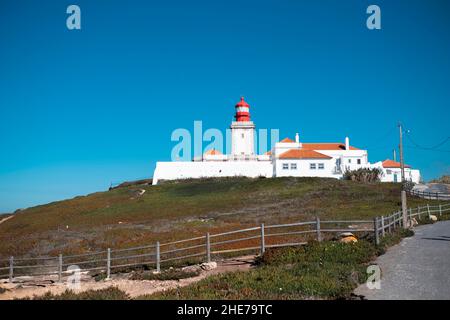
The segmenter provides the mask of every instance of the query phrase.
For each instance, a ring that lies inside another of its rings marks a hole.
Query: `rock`
[[[437,216],[433,215],[429,215],[430,220],[432,220],[434,222],[438,220]]]
[[[182,268],[181,270],[184,272],[197,272],[201,270],[202,269],[201,266],[197,265],[190,265],[192,266],[187,266]]]
[[[210,262],[206,263],[202,263],[200,266],[200,268],[207,271],[212,270],[216,268],[217,268],[217,263],[215,262]]]
[[[355,235],[350,232],[345,232],[340,234],[340,240],[338,241],[345,243],[354,243],[358,241]]]

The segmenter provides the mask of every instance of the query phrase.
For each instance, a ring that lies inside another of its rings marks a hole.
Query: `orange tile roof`
[[[303,143],[302,145],[303,149],[314,150],[345,150],[345,144],[341,143]],[[360,150],[360,149],[350,146],[350,150]]]
[[[283,143],[292,143],[296,141],[292,140],[291,139],[286,137],[287,138],[285,138],[279,142]]]
[[[272,155],[272,151],[266,151],[268,152],[264,153],[264,155]]]
[[[281,159],[302,159],[306,158],[313,159],[331,159],[332,157],[322,154],[313,150],[293,149],[291,149],[279,155],[280,160]]]
[[[398,162],[388,159],[387,159],[382,162],[382,166],[385,168],[400,168],[401,166],[402,165]],[[405,163],[405,168],[410,168],[410,166],[406,164]]]
[[[223,154],[219,151],[215,149],[211,149],[207,151],[203,154],[206,155],[221,155]]]

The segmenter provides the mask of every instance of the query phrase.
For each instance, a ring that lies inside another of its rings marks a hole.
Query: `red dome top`
[[[250,121],[250,117],[249,108],[250,107],[248,103],[244,101],[244,97],[241,97],[241,101],[237,103],[235,107],[236,109],[235,119],[239,122],[243,122]]]
[[[236,107],[250,107],[248,103],[244,101],[244,97],[241,97],[241,101],[236,104]]]

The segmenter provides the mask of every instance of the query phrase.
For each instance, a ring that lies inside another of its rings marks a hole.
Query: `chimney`
[[[350,149],[349,139],[347,136],[345,139],[345,149],[348,150]]]
[[[300,134],[296,133],[295,138],[295,142],[298,143],[299,143],[299,135]]]

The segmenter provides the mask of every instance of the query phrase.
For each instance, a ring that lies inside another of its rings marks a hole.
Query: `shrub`
[[[441,178],[431,180],[430,182],[433,183],[439,183],[450,184],[450,175],[444,175],[440,177]]]
[[[368,183],[369,182],[379,182],[382,175],[382,171],[378,168],[371,168],[373,169],[365,168],[359,168],[361,169],[353,170],[347,170],[345,171],[343,176],[345,180],[349,180]]]

